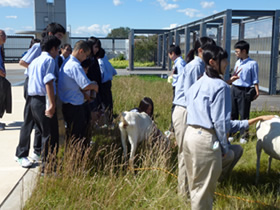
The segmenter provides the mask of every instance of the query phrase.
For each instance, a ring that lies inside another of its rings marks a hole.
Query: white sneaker
[[[27,157],[25,157],[19,158],[15,156],[15,159],[20,165],[21,166],[24,168],[28,168],[32,166],[32,161],[31,163]]]
[[[228,140],[230,142],[231,142],[235,139],[233,137],[229,137]]]
[[[33,152],[30,157],[33,161],[34,162],[39,162],[41,160],[41,156],[36,154]]]
[[[239,142],[242,144],[246,144],[247,142],[247,140],[243,138],[241,138]]]

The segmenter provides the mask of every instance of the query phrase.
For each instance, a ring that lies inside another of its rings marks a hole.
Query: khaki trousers
[[[183,150],[184,154],[184,158],[187,170],[188,182],[191,200],[191,204],[192,210],[205,210],[212,209],[214,192],[215,192],[216,184],[222,170],[222,156],[220,146],[215,150],[213,150],[213,144],[217,139],[214,129],[210,130],[204,129],[198,126],[193,126],[189,125],[186,130],[184,137]]]
[[[183,147],[183,142],[185,131],[187,126],[186,122],[187,118],[187,109],[181,106],[175,106],[172,116],[173,125],[175,134],[176,141],[178,146],[178,194],[181,195],[185,195],[188,189],[187,182],[187,175],[186,168],[184,160]]]

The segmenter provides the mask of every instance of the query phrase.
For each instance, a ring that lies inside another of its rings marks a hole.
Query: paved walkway
[[[6,64],[7,72],[7,77],[13,85],[12,89],[13,105],[13,114],[5,114],[1,121],[2,122],[6,123],[6,130],[0,132],[0,178],[1,182],[0,193],[0,209],[7,209],[16,210],[22,208],[26,199],[27,199],[31,192],[34,185],[38,167],[31,169],[22,169],[14,160],[15,150],[18,143],[20,127],[23,121],[23,110],[25,102],[23,95],[23,86],[24,76],[23,74],[24,70],[17,64]],[[252,110],[260,110],[264,109],[269,110],[280,110],[280,96],[270,96],[263,93],[257,100],[252,103]],[[152,70],[154,71],[142,70],[133,71],[121,70],[117,70],[119,75],[142,74],[152,74],[161,75],[170,74],[170,71]],[[33,148],[33,136],[32,134],[31,148]]]
[[[35,182],[35,178],[36,172],[38,168],[28,170],[20,167],[18,163],[14,161],[15,150],[18,143],[20,128],[23,121],[23,110],[25,102],[23,95],[23,86],[13,86],[12,89],[12,98],[13,96],[12,105],[12,114],[4,114],[4,116],[1,120],[1,122],[6,124],[6,128],[4,131],[0,131],[0,178],[1,182],[0,193],[0,205],[1,210],[6,209],[16,210],[21,208],[31,192],[32,186]]]

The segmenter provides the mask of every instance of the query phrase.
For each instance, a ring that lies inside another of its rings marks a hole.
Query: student
[[[134,112],[144,112],[148,115],[149,115],[152,120],[153,120],[152,127],[153,133],[152,137],[153,141],[156,140],[164,140],[166,148],[168,147],[170,142],[168,138],[159,130],[154,121],[154,104],[151,98],[147,97],[144,97],[140,102],[138,107],[134,108],[129,111]]]
[[[60,98],[63,103],[62,108],[64,118],[66,122],[67,127],[70,137],[74,136],[74,138],[79,139],[85,137],[86,127],[85,111],[83,106],[84,100],[84,96],[82,91],[90,90],[94,90],[98,93],[98,85],[92,83],[87,77],[81,65],[81,64],[90,54],[90,49],[86,41],[79,40],[75,45],[73,51],[64,67],[60,69],[58,83],[58,89]],[[84,145],[88,145],[88,142],[84,141]]]
[[[188,112],[187,121],[187,126],[184,138],[183,148],[184,158],[187,170],[188,182],[192,209],[212,209],[213,197],[215,189],[216,183],[222,171],[222,154],[226,155],[228,151],[227,134],[230,129],[230,88],[219,76],[224,74],[227,66],[227,53],[220,47],[213,45],[209,45],[203,52],[203,57],[206,67],[206,73],[195,83],[190,87],[186,95],[187,108]]]
[[[22,160],[17,161],[23,164],[22,167],[27,167],[32,164],[30,163],[27,157],[29,153],[30,143],[30,136],[34,126],[35,129],[34,150],[30,157],[34,161],[39,161],[41,152],[41,142],[42,140],[39,132],[33,120],[30,107],[29,106],[27,90],[28,88],[28,75],[25,80],[24,89],[24,94],[26,102],[24,109],[24,120],[20,132],[19,143],[16,149],[16,154],[15,158],[18,159],[25,158]],[[41,49],[40,43],[35,43],[28,51],[20,61],[19,64],[26,68],[30,65],[32,61],[40,55],[42,50]],[[61,40],[65,33],[65,28],[57,23],[50,23],[46,28],[42,34],[42,37],[54,36]],[[57,73],[54,74],[57,76]],[[57,125],[53,125],[54,127]]]
[[[61,52],[60,56],[58,58],[58,67],[60,68],[63,62],[68,58],[69,58],[69,57],[72,52],[72,48],[70,44],[67,43],[62,45],[60,50]]]
[[[28,98],[27,103],[30,108],[33,120],[36,124],[42,138],[42,145],[43,151],[42,157],[43,169],[44,171],[44,164],[46,163],[49,150],[49,144],[51,148],[50,152],[53,153],[55,147],[58,147],[58,138],[57,129],[52,129],[52,124],[57,124],[56,109],[55,101],[54,80],[56,79],[54,74],[55,70],[55,62],[54,58],[58,55],[59,46],[61,42],[56,36],[51,36],[43,38],[41,46],[42,51],[41,55],[34,60],[28,67],[27,72],[29,78],[28,85]],[[32,164],[26,157],[21,158],[16,158],[22,167],[30,167]]]
[[[144,112],[150,116],[152,120],[154,120],[154,116],[153,113],[154,109],[154,105],[152,99],[148,97],[144,97],[140,102],[138,107],[131,110],[129,111],[136,112]]]
[[[6,79],[6,72],[4,63],[5,59],[4,50],[3,46],[6,41],[6,36],[5,31],[0,29],[0,84],[1,88],[0,97],[0,118],[2,118],[4,114],[5,110],[7,114],[8,113],[11,113],[12,104],[11,93],[11,86],[10,82]],[[0,131],[5,130],[5,123],[0,123]]]
[[[97,58],[98,56],[98,62],[100,67],[101,77],[102,80],[101,81],[102,96],[101,96],[103,104],[104,104],[105,108],[105,113],[106,111],[109,115],[109,121],[112,122],[113,118],[113,101],[111,87],[112,87],[112,83],[113,75],[114,77],[117,73],[117,72],[113,66],[112,66],[107,57],[105,54],[105,50],[102,48],[101,48],[98,53]]]
[[[238,59],[236,63],[234,68],[235,70],[234,74],[238,75],[240,79],[238,79],[232,83],[231,93],[232,97],[232,111],[231,116],[232,120],[239,119],[239,115],[241,120],[245,119],[249,119],[250,111],[251,101],[256,99],[259,95],[259,87],[258,72],[259,70],[257,62],[250,58],[248,54],[249,54],[249,43],[243,40],[236,43],[234,47],[236,55]],[[244,133],[241,133],[240,143],[246,143],[249,137],[249,133],[247,129]],[[256,95],[251,98],[250,90],[253,85]]]
[[[195,81],[202,76],[205,70],[205,65],[202,59],[203,48],[208,45],[215,45],[215,41],[213,39],[206,37],[202,37],[195,41],[194,48],[190,50],[187,56],[187,60],[188,62],[178,77],[176,82],[174,100],[173,99],[174,110],[172,114],[172,119],[176,141],[178,146],[178,194],[185,195],[187,191],[187,182],[186,167],[184,162],[183,147],[183,143],[184,135],[186,127],[186,121],[187,113],[186,106],[185,95],[188,89],[193,85]]]
[[[92,115],[92,121],[93,123],[97,123],[99,118],[100,118],[100,113],[103,112],[102,97],[102,81],[100,67],[97,58],[98,53],[101,48],[101,43],[99,39],[95,37],[90,37],[88,41],[87,42],[91,50],[90,56],[89,56],[91,60],[91,64],[88,70],[87,77],[92,81],[93,81],[97,82],[99,89],[94,100],[90,102],[90,107]]]
[[[174,98],[176,94],[176,87],[178,84],[178,80],[183,76],[184,68],[186,64],[185,60],[181,57],[181,50],[179,46],[175,46],[174,44],[171,44],[168,53],[169,58],[174,62],[173,71],[172,75],[173,79],[172,85],[173,87],[173,99],[172,99],[174,102]],[[172,104],[171,113],[172,114],[174,110],[175,106],[176,105]],[[173,129],[173,123],[171,118],[171,129]]]
[[[43,38],[47,36],[55,36],[59,39],[62,40],[66,32],[65,28],[61,25],[57,23],[50,23],[45,29],[41,35],[42,37]],[[35,43],[28,51],[20,61],[19,64],[24,67],[27,68],[30,63],[37,57],[41,54],[41,50],[40,43]]]

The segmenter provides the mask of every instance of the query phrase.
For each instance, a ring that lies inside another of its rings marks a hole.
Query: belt
[[[240,90],[244,90],[248,91],[251,87],[247,87],[237,86],[234,85],[232,86]]]
[[[214,135],[216,135],[216,133],[214,129],[213,128],[211,129],[207,129],[197,125],[187,125],[189,126],[195,129],[196,129],[210,133]]]

